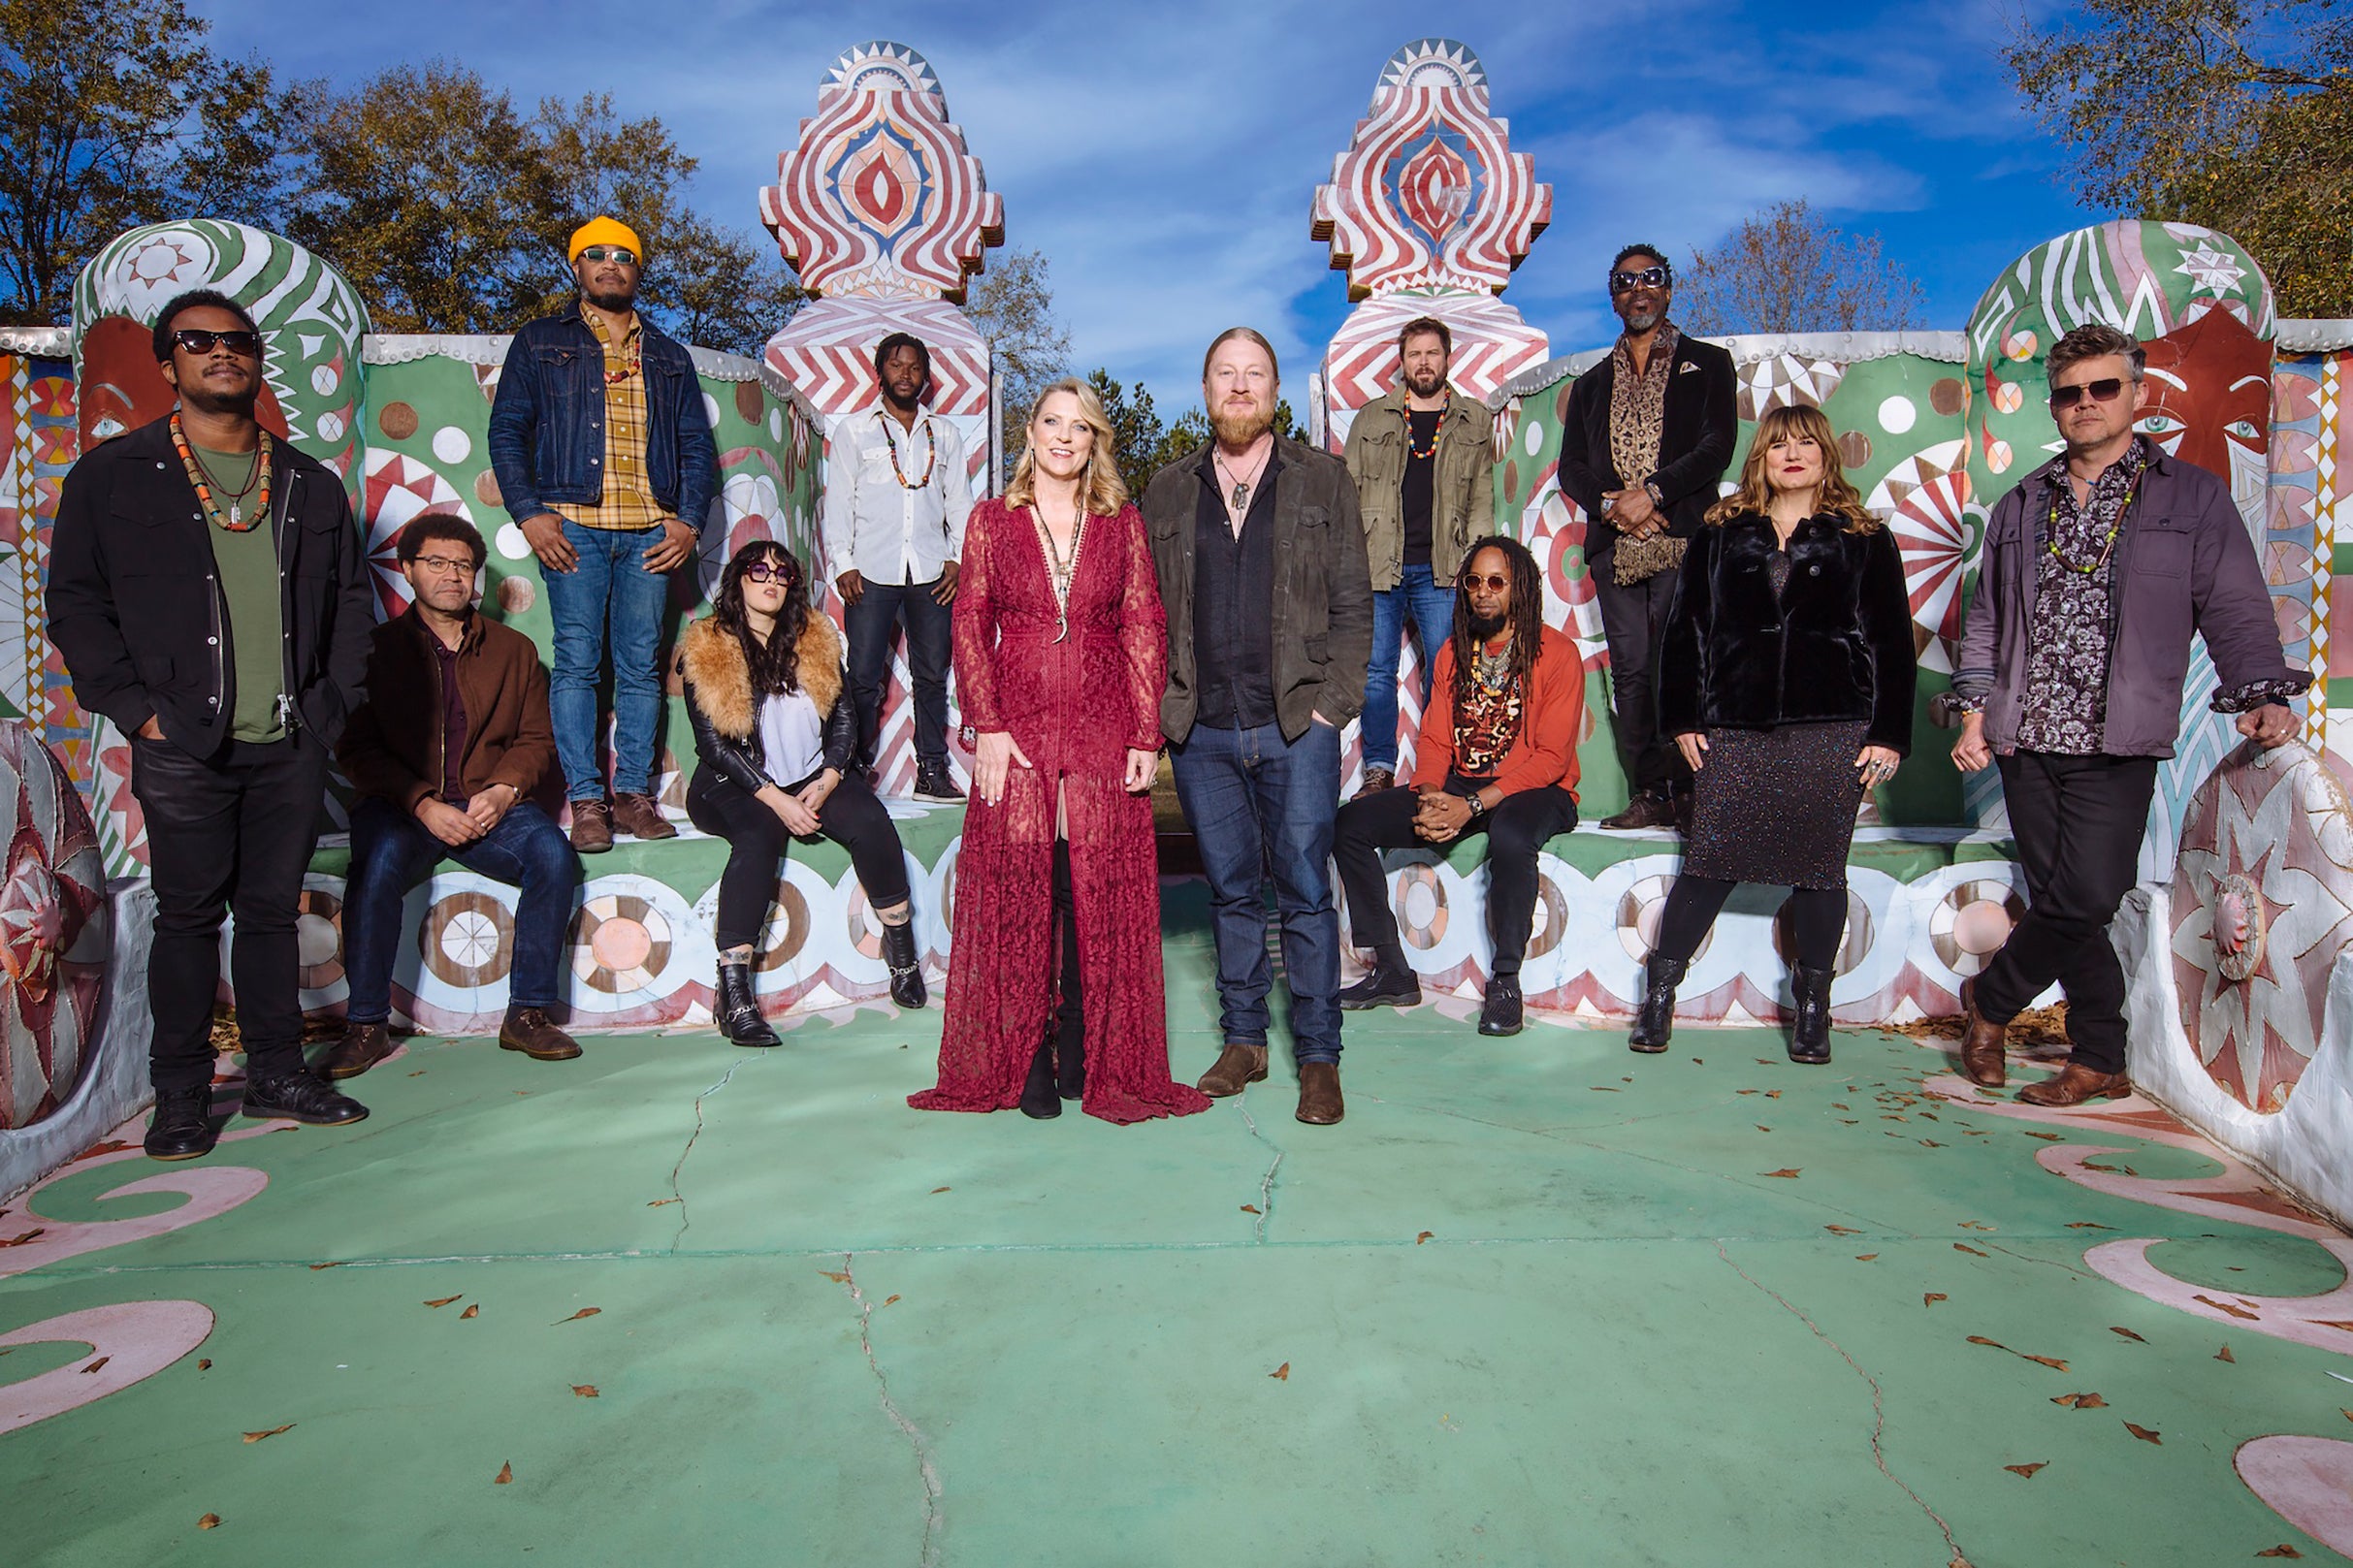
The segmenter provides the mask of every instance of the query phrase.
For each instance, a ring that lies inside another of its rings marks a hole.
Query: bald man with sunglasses
[[[1998,765],[2030,910],[1982,975],[1964,983],[1963,1071],[1982,1088],[2004,1086],[2007,1023],[2053,982],[2066,993],[2072,1057],[2057,1076],[2022,1088],[2020,1100],[2050,1107],[2128,1095],[2124,977],[2107,928],[2134,881],[2160,762],[2174,754],[2193,634],[2204,638],[2220,682],[2209,707],[2265,749],[2281,745],[2296,729],[2289,703],[2312,679],[2286,664],[2258,558],[2225,480],[2167,453],[2134,427],[2146,399],[2143,350],[2132,336],[2102,323],[2074,328],[2052,346],[2047,364],[2050,407],[2065,449],[1998,500],[1989,519],[1953,688],[1964,721],[1951,756],[1964,772]]]

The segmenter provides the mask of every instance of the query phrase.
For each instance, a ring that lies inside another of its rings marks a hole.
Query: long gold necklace
[[[1088,514],[1082,502],[1074,502],[1075,519],[1068,557],[1061,554],[1044,518],[1042,505],[1033,500],[1030,510],[1047,563],[1050,589],[1057,607],[1057,634],[1052,640],[1058,643],[1067,639],[1069,596]]]

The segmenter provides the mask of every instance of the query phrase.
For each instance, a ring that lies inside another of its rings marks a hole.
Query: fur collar
[[[690,624],[680,639],[680,661],[685,679],[694,689],[695,704],[723,735],[738,741],[752,736],[757,720],[747,662],[736,639],[706,616]],[[797,678],[822,718],[829,715],[842,694],[841,638],[827,616],[813,610],[807,618],[797,645]]]

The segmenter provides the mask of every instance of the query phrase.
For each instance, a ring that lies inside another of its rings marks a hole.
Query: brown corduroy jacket
[[[368,664],[368,698],[350,718],[337,751],[343,769],[359,795],[386,797],[407,810],[440,791],[444,743],[439,660],[434,650],[435,636],[413,608],[375,628]],[[457,676],[467,721],[458,778],[468,795],[500,783],[528,797],[556,760],[546,676],[535,648],[524,634],[476,613],[470,616],[457,656]]]

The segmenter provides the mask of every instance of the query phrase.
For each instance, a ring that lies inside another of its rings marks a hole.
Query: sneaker
[[[966,793],[957,786],[951,772],[945,763],[919,765],[913,796],[919,800],[933,803],[956,805],[965,804]]]
[[[1377,964],[1363,979],[1339,991],[1335,1000],[1343,1010],[1364,1010],[1381,1007],[1412,1007],[1421,1004],[1422,995],[1416,976],[1408,969],[1394,968],[1386,963]]]
[[[613,848],[613,827],[611,807],[602,799],[581,799],[570,802],[571,817],[569,837],[572,848],[578,854],[605,853]]]
[[[169,1162],[195,1159],[212,1151],[218,1136],[210,1117],[211,1094],[209,1085],[188,1090],[157,1090],[152,1119],[144,1140],[145,1151],[152,1159]]]
[[[1515,1035],[1522,1031],[1524,1020],[1523,995],[1517,976],[1492,976],[1488,983],[1477,1029],[1481,1036],[1503,1037]]]
[[[249,1118],[291,1120],[308,1125],[331,1126],[350,1124],[368,1117],[369,1108],[334,1089],[306,1069],[274,1076],[249,1077],[243,1090],[242,1113]]]
[[[1395,787],[1395,770],[1385,766],[1374,766],[1366,768],[1359,788],[1351,800],[1363,800]]]
[[[630,792],[616,794],[611,807],[611,818],[614,829],[644,841],[660,841],[676,837],[677,827],[664,817],[655,800],[649,794]]]

